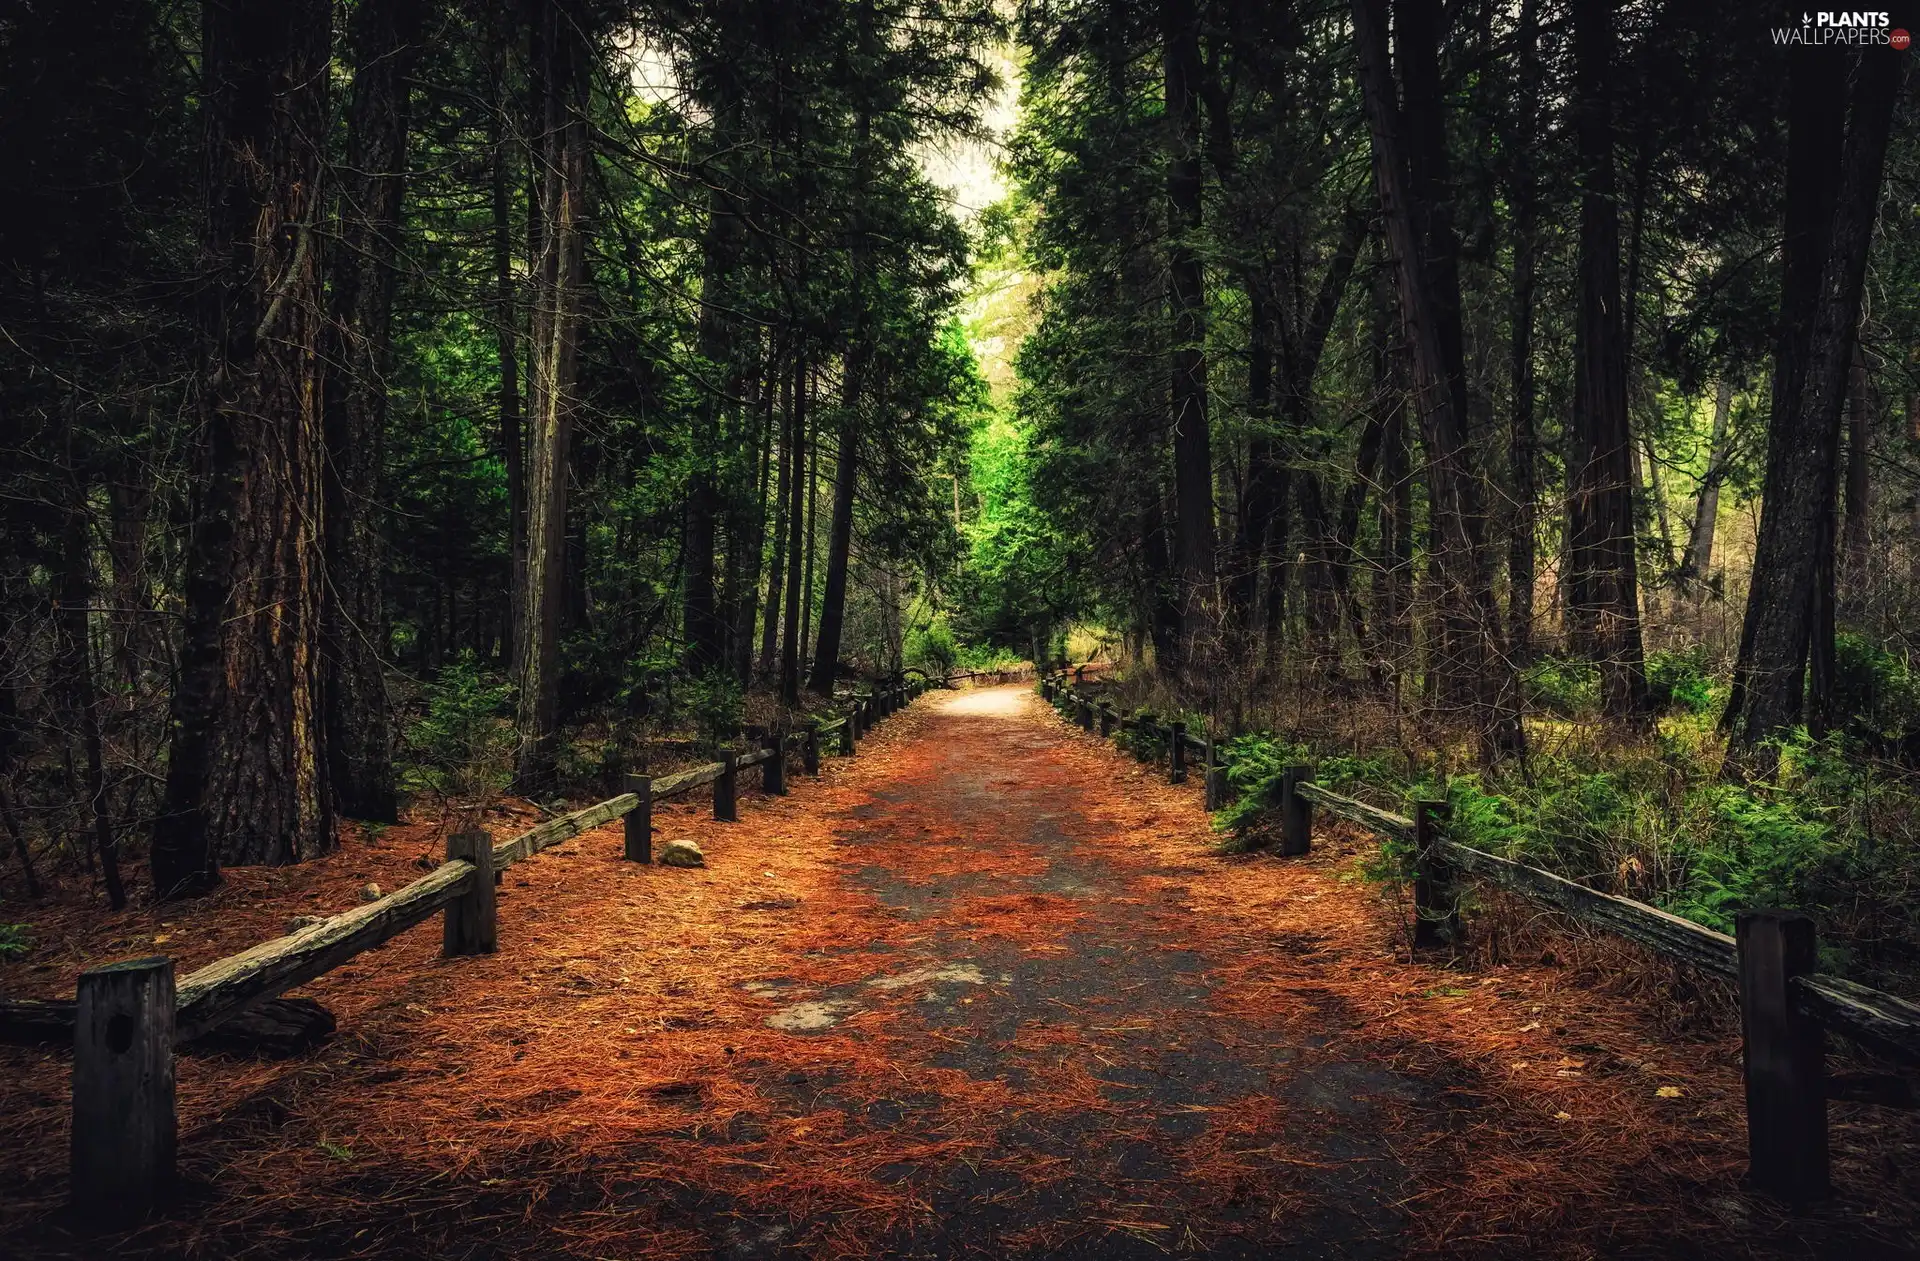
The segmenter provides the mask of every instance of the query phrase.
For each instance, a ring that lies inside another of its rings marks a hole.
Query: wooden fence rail
[[[72,1044],[75,1054],[70,1179],[73,1202],[90,1212],[121,1219],[139,1215],[168,1192],[173,1182],[176,1131],[172,1062],[177,1049],[444,911],[443,954],[491,953],[497,946],[494,886],[503,870],[560,843],[624,817],[626,858],[650,862],[652,804],[712,784],[716,819],[733,819],[738,771],[762,765],[765,790],[784,794],[786,756],[798,750],[808,773],[817,775],[820,738],[854,730],[902,708],[933,685],[926,680],[894,680],[850,698],[846,717],[767,739],[759,749],[663,777],[631,776],[628,792],[551,820],[495,845],[483,831],[465,831],[448,838],[448,860],[409,885],[373,901],[204,966],[176,981],[172,959],[129,960],[87,970],[78,980],[75,1003],[0,1000],[0,1039]]]
[[[1310,767],[1290,767],[1279,780],[1280,854],[1309,853],[1314,807],[1412,846],[1416,946],[1455,943],[1459,934],[1457,881],[1461,876],[1483,879],[1737,986],[1742,1013],[1751,1183],[1790,1201],[1808,1201],[1830,1194],[1826,1104],[1831,1098],[1913,1109],[1916,1094],[1905,1078],[1884,1074],[1828,1075],[1824,1063],[1824,1035],[1835,1033],[1874,1053],[1910,1065],[1920,1065],[1920,1004],[1815,971],[1816,941],[1812,920],[1795,912],[1760,910],[1741,913],[1732,937],[1638,901],[1595,890],[1545,870],[1447,838],[1444,803],[1415,801],[1411,818],[1314,784]],[[1038,690],[1086,729],[1114,730],[1145,729],[1177,748],[1197,746],[1206,760],[1208,809],[1225,803],[1225,774],[1213,741],[1184,735],[1180,724],[1165,725],[1116,713],[1111,704],[1056,674],[1042,677]]]

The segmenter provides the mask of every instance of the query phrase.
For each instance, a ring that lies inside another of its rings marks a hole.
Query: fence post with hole
[[[1098,703],[1098,727],[1100,736],[1104,739],[1111,736],[1113,728],[1115,715],[1110,702],[1104,699]]]
[[[818,776],[820,772],[820,762],[818,720],[809,718],[806,725],[802,749],[803,769],[810,776]]]
[[[1169,784],[1183,784],[1187,779],[1185,738],[1185,722],[1175,721],[1171,726],[1169,773]]]
[[[1204,760],[1205,764],[1204,791],[1205,795],[1205,808],[1209,813],[1224,807],[1226,790],[1225,768],[1218,763],[1218,751],[1211,732],[1205,738]]]
[[[71,1199],[85,1216],[122,1221],[141,1216],[167,1193],[174,1179],[177,1134],[174,1073],[175,987],[172,959],[152,957],[111,964],[83,971],[77,982],[70,1147]]]
[[[626,860],[642,863],[652,863],[651,838],[651,777],[642,775],[629,775],[626,782],[627,790],[637,796],[639,802],[624,818],[624,856]]]
[[[1312,766],[1296,765],[1283,768],[1281,783],[1281,814],[1282,830],[1278,853],[1284,856],[1297,856],[1310,853],[1313,818],[1313,803],[1298,790],[1300,785],[1312,781]]]
[[[717,821],[733,822],[737,820],[736,801],[737,773],[736,765],[737,755],[732,749],[721,752],[721,773],[714,783],[713,818]]]
[[[454,833],[446,839],[446,860],[463,859],[474,865],[475,872],[462,894],[447,905],[443,917],[443,954],[450,957],[494,952],[497,948],[496,898],[491,838],[484,830],[470,829]]]
[[[1450,814],[1449,803],[1437,800],[1418,800],[1413,802],[1415,863],[1413,885],[1413,898],[1415,914],[1414,946],[1422,947],[1458,944],[1462,937],[1457,891],[1451,864],[1446,859],[1443,848],[1443,827]]]
[[[1817,971],[1817,939],[1813,920],[1801,913],[1762,910],[1739,913],[1736,924],[1746,1104],[1749,1135],[1750,1183],[1755,1189],[1797,1204],[1826,1197],[1831,1189],[1824,1065],[1824,1036],[1820,1023],[1798,1011],[1793,994],[1793,979]]]

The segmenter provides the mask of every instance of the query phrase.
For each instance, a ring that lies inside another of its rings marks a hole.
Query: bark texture
[[[165,898],[203,890],[217,882],[220,863],[287,863],[321,852],[334,840],[320,710],[323,466],[319,343],[323,318],[318,240],[330,46],[330,6],[322,0],[293,0],[270,6],[211,0],[201,10],[205,184],[202,401],[204,429],[200,496],[186,562],[186,603],[179,679],[170,708],[170,749],[165,801],[152,838],[156,894]]]

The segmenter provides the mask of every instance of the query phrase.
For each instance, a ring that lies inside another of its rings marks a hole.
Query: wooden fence
[[[1412,800],[1408,817],[1316,785],[1310,765],[1285,769],[1278,783],[1279,854],[1308,854],[1316,807],[1411,847],[1415,947],[1456,944],[1461,938],[1458,893],[1465,877],[1486,880],[1553,908],[1584,924],[1627,938],[1659,955],[1733,983],[1740,998],[1751,1185],[1792,1202],[1822,1198],[1830,1193],[1827,1101],[1840,1100],[1912,1109],[1917,1103],[1910,1080],[1897,1074],[1827,1072],[1824,1037],[1835,1033],[1871,1052],[1906,1065],[1920,1065],[1920,1005],[1817,971],[1817,937],[1813,919],[1795,911],[1757,910],[1740,913],[1732,937],[1634,900],[1601,892],[1549,872],[1449,839],[1446,802]],[[1040,693],[1084,729],[1108,736],[1116,730],[1144,729],[1168,746],[1169,782],[1183,782],[1190,753],[1203,759],[1207,810],[1219,809],[1227,799],[1226,764],[1211,738],[1192,736],[1180,722],[1163,725],[1117,713],[1111,703],[1058,674],[1041,678]]]
[[[964,676],[939,680],[900,680],[848,698],[845,718],[769,738],[753,751],[662,777],[631,776],[625,793],[496,843],[483,831],[462,831],[447,838],[446,861],[419,880],[374,901],[206,965],[176,981],[172,959],[159,957],[120,961],[81,973],[74,1003],[0,1001],[0,1034],[13,1041],[71,1042],[75,1055],[72,1081],[71,1194],[76,1207],[92,1215],[120,1219],[139,1215],[164,1195],[174,1179],[176,1123],[173,1068],[175,1050],[443,912],[443,955],[493,953],[498,946],[494,888],[505,868],[583,833],[624,818],[624,858],[652,862],[652,804],[712,784],[714,819],[735,820],[737,775],[759,765],[765,792],[785,795],[788,754],[799,752],[806,773],[817,774],[824,745],[848,757],[871,727],[931,688]]]

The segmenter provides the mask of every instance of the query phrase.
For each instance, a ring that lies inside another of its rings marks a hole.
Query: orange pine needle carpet
[[[1672,1035],[1664,989],[1608,983],[1608,946],[1519,967],[1407,958],[1391,907],[1352,874],[1361,836],[1324,828],[1309,858],[1219,857],[1194,785],[1176,787],[1059,720],[1024,688],[927,696],[785,798],[744,797],[737,824],[713,823],[699,802],[656,808],[656,840],[697,839],[710,866],[693,872],[623,863],[618,825],[576,839],[506,873],[496,956],[443,960],[430,924],[304,988],[340,1019],[331,1044],[292,1063],[193,1054],[179,1060],[182,1196],[140,1229],[101,1236],[64,1213],[68,1056],[0,1048],[0,1253],[11,1256],[340,1257],[1224,1257],[1897,1255],[1913,1233],[1920,1134],[1912,1117],[1835,1105],[1836,1202],[1798,1217],[1745,1194],[1738,1044],[1723,1033]],[[395,888],[440,842],[423,823],[294,871],[245,871],[196,909],[65,919],[17,992],[70,993],[75,970],[110,957],[172,951],[185,969],[280,931],[288,914],[343,909],[367,878]]]

